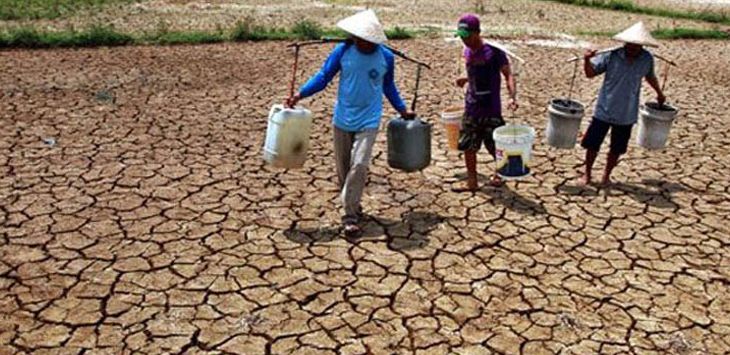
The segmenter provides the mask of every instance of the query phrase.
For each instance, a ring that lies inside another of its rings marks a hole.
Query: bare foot
[[[476,182],[462,181],[452,186],[451,190],[454,192],[473,192],[477,190],[478,190],[478,185]]]
[[[584,175],[580,178],[579,183],[580,185],[587,186],[592,184],[591,176],[589,175]]]
[[[498,187],[502,186],[504,182],[500,176],[496,174],[490,178],[489,185],[493,187]]]

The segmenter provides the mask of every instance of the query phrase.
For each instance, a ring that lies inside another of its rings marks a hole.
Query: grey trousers
[[[362,212],[361,205],[361,200],[365,185],[373,148],[378,131],[375,129],[352,133],[344,131],[334,126],[334,151],[339,184],[341,191],[341,199],[344,210],[343,223],[355,223],[359,222],[359,217]]]

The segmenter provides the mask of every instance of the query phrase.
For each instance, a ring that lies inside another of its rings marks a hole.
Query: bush
[[[0,35],[0,47],[33,48],[66,47],[83,47],[106,46],[115,46],[128,44],[134,42],[134,38],[129,35],[117,32],[111,27],[102,26],[96,25],[84,31],[79,32],[71,30],[67,31],[51,32],[40,32],[33,28],[29,28],[25,27],[13,29]]]
[[[386,36],[390,39],[396,40],[405,39],[410,39],[415,37],[414,33],[413,33],[408,30],[407,29],[396,26],[394,29],[390,30],[386,30]]]
[[[652,35],[659,39],[707,39],[730,40],[730,32],[725,32],[717,30],[708,30],[688,28],[674,28],[672,29],[660,29],[652,32]]]
[[[321,27],[318,23],[308,20],[302,20],[304,21],[299,21],[292,26],[291,32],[294,36],[300,39],[306,39],[311,40],[320,39],[324,33]]]

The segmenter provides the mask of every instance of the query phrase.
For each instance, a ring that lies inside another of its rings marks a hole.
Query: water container
[[[441,121],[445,130],[449,149],[454,150],[458,150],[458,144],[460,133],[464,108],[458,106],[454,106],[448,108],[442,112],[441,117]]]
[[[493,134],[496,150],[496,164],[497,174],[505,180],[511,180],[520,179],[529,176],[531,173],[529,166],[532,153],[532,147],[535,136],[535,131],[531,126],[510,124],[498,128],[494,130]]]
[[[546,130],[546,138],[548,145],[558,148],[569,149],[573,148],[576,144],[577,136],[581,121],[584,114],[584,105],[577,101],[566,99],[552,99],[548,109],[548,122]]]
[[[655,102],[648,102],[640,108],[638,133],[637,138],[637,144],[644,148],[652,150],[664,149],[673,122],[678,112],[678,109],[667,104],[661,105]]]
[[[301,168],[305,162],[309,146],[309,142],[311,123],[311,111],[300,107],[290,108],[286,108],[280,104],[272,106],[269,116],[265,142],[263,150],[263,154],[264,160],[274,166],[290,169]]]
[[[431,124],[424,122],[419,118],[410,120],[406,120],[400,117],[396,117],[389,121],[387,128],[388,158],[388,163],[390,167],[408,172],[418,171],[424,169],[430,164],[431,156]]]

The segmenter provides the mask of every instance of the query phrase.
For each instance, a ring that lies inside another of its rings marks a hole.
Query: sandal
[[[360,227],[356,224],[352,223],[347,223],[349,224],[345,224],[344,231],[344,233],[346,237],[356,237],[360,235],[361,231]]]

